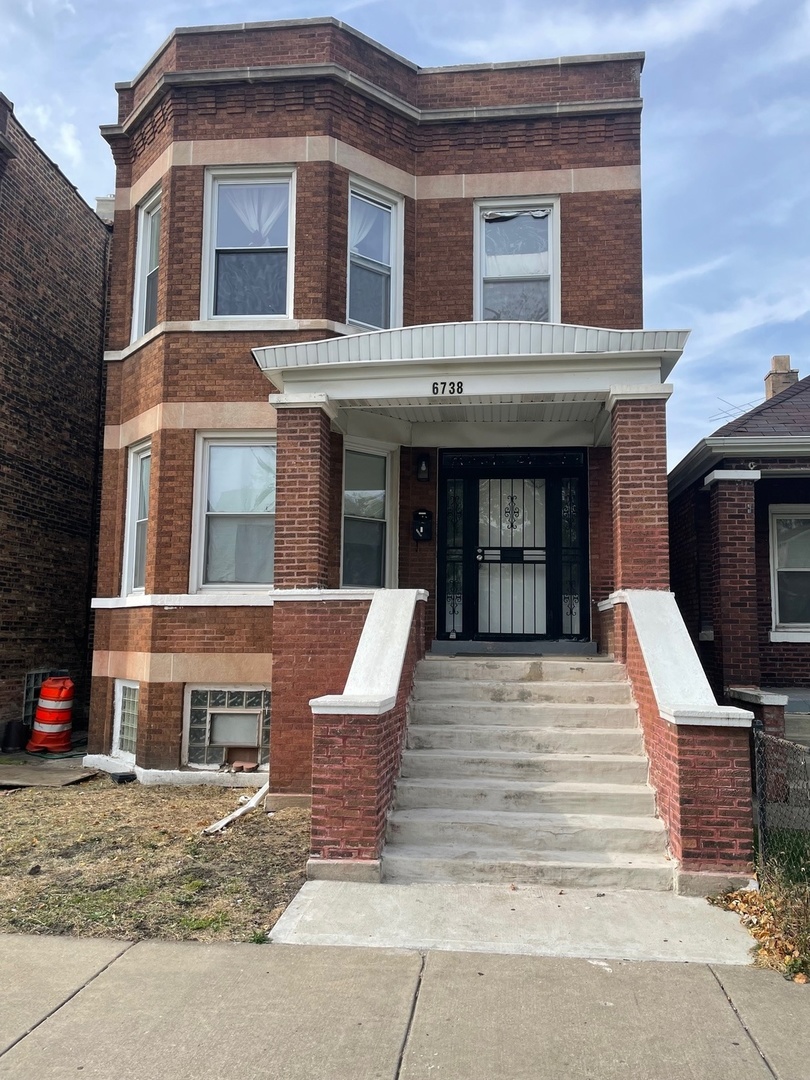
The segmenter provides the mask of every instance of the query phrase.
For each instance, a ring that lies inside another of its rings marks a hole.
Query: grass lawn
[[[103,776],[62,788],[31,788],[0,791],[0,931],[137,939],[261,942],[304,881],[309,847],[309,812],[301,809],[284,809],[270,816],[258,808],[215,836],[202,836],[202,829],[237,808],[241,790],[206,787],[148,787],[135,783],[118,786]]]

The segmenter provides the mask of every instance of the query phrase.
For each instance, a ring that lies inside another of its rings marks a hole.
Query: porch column
[[[294,406],[276,400],[277,422],[276,529],[275,533],[274,584],[276,588],[326,588],[329,584],[332,553],[330,539],[330,512],[332,492],[331,435],[328,401]]]
[[[722,679],[722,690],[731,685],[746,686],[760,686],[760,672],[757,624],[757,584],[755,538],[755,484],[760,472],[744,470],[717,470],[706,477],[704,483],[710,492],[711,543],[713,572],[712,621],[716,662]]]
[[[607,404],[611,412],[612,469],[612,504],[614,539],[614,589],[646,589],[667,590],[669,586],[668,512],[665,407],[671,388],[663,386],[644,395],[612,393]]]

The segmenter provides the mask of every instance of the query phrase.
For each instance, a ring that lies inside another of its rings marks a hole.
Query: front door
[[[442,451],[440,458],[440,493],[438,542],[440,602],[438,636],[445,639],[514,640],[587,638],[587,519],[584,451],[509,451]]]

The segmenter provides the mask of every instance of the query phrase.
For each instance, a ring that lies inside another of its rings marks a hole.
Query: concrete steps
[[[411,707],[408,739],[382,861],[384,877],[388,881],[500,882],[663,889],[672,887],[672,865],[664,856],[666,840],[662,823],[654,816],[654,796],[646,781],[648,768],[630,688],[621,666],[599,659],[469,659],[428,658],[419,665]]]

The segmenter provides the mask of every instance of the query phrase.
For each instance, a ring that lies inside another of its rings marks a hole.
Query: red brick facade
[[[92,587],[102,378],[101,359],[109,230],[15,118],[11,103],[0,94],[0,361],[2,368],[0,410],[0,731],[8,719],[21,719],[25,674],[36,669],[67,669],[76,684],[74,723],[83,728],[87,722],[89,605]]]

